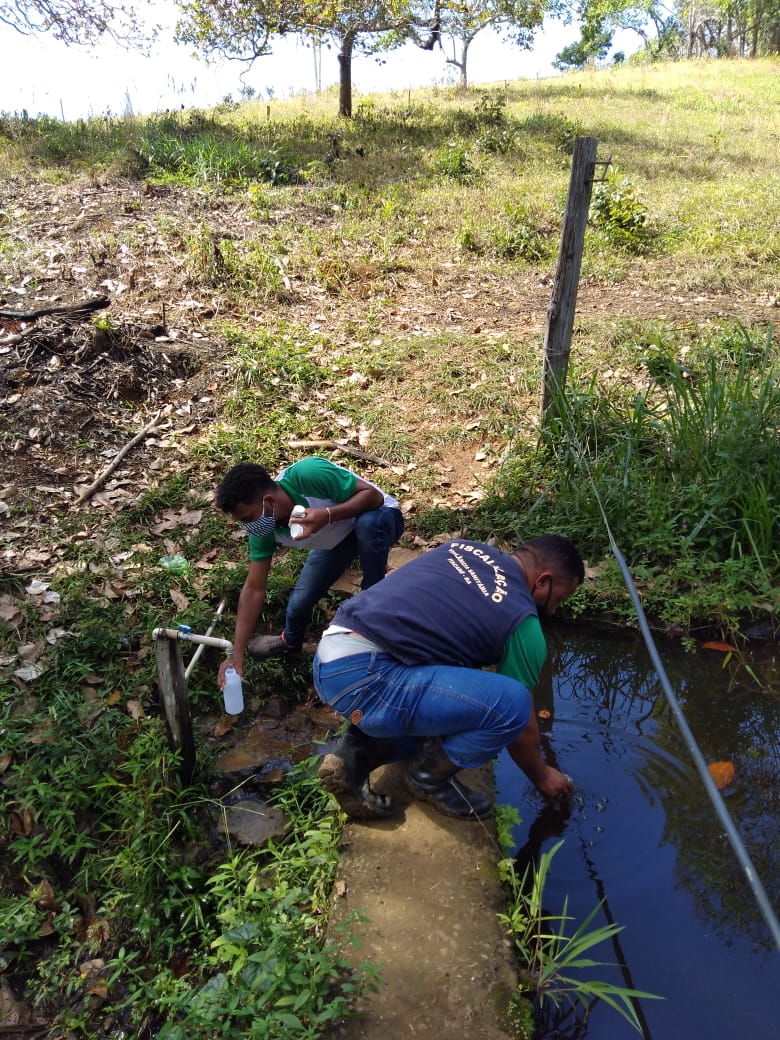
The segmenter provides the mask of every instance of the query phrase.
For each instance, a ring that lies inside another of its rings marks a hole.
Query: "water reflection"
[[[524,822],[515,835],[520,867],[563,836],[565,844],[554,860],[548,893],[555,913],[568,894],[570,912],[580,921],[602,900],[604,917],[625,926],[611,950],[596,951],[618,966],[592,975],[666,996],[664,1002],[645,1002],[639,1012],[646,1037],[780,1036],[780,1000],[775,991],[779,956],[747,882],[727,840],[665,700],[643,644],[638,638],[555,629],[549,631],[550,662],[535,700],[547,758],[574,777],[578,789],[564,812],[545,808],[506,756],[500,758],[497,770],[498,800],[516,805]],[[780,802],[776,780],[780,743],[780,703],[773,691],[760,689],[747,673],[736,679],[717,655],[686,655],[671,646],[659,647],[667,674],[705,759],[733,761],[737,778],[724,795],[759,876],[776,908],[780,902],[778,841]],[[610,1010],[596,1007],[584,1033],[576,1023],[547,1023],[543,1036],[580,1036],[601,1040],[627,1036],[628,1025]]]

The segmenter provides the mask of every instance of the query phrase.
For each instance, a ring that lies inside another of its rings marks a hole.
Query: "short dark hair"
[[[518,551],[528,551],[541,566],[551,568],[557,571],[560,577],[566,577],[577,580],[578,584],[582,584],[585,576],[584,562],[580,553],[572,541],[562,535],[552,534],[531,538],[520,546]]]
[[[229,470],[217,488],[215,499],[217,508],[226,513],[232,514],[239,503],[249,504],[261,501],[264,495],[278,486],[263,466],[252,463],[240,463]]]

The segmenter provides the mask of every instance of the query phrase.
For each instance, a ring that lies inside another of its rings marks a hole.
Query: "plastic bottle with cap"
[[[182,554],[174,554],[163,556],[159,561],[161,566],[172,574],[182,575],[188,572],[189,568],[189,562]]]
[[[228,668],[225,673],[223,691],[225,713],[232,715],[236,715],[243,712],[244,706],[241,677],[234,668]]]
[[[300,518],[304,516],[306,511],[304,507],[297,504],[292,510],[291,515],[291,520],[289,527],[291,537],[296,538],[300,538],[304,533],[304,529],[301,524],[293,522],[294,518]]]

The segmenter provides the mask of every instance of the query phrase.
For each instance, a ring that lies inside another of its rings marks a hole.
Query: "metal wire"
[[[620,550],[609,532],[611,546],[634,604],[643,638],[664,693],[682,733],[694,762],[734,852],[745,874],[759,908],[776,945],[780,950],[780,924],[769,901],[767,894],[723,800],[685,718],[677,698],[669,682],[652,636],[632,577]]]
[[[776,946],[780,951],[780,924],[761,881],[716,785],[692,733],[667,676],[651,633],[634,581],[621,551],[615,540],[605,511],[582,448],[578,443],[577,465],[585,470],[602,518],[612,550],[633,603],[642,635],[665,696],[684,738],[698,772],[735,855],[744,872],[757,904]]]

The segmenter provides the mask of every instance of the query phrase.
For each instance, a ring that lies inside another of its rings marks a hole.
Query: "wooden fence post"
[[[173,749],[181,751],[181,763],[180,774],[185,784],[189,784],[193,777],[196,757],[193,730],[187,694],[187,684],[179,641],[168,638],[156,638],[155,647],[159,683],[166,717],[169,743]]]
[[[541,417],[542,428],[557,414],[554,401],[555,389],[565,387],[585,231],[589,209],[596,162],[597,138],[581,137],[575,139],[570,180],[564,216],[557,270],[547,312],[547,321],[544,347],[543,390]]]

